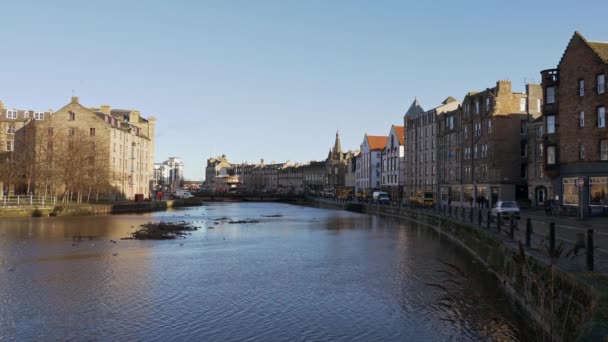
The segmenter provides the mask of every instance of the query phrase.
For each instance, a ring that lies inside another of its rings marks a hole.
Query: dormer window
[[[17,111],[15,110],[7,110],[6,115],[7,119],[17,119]]]
[[[34,115],[34,119],[37,120],[44,120],[45,113],[43,112],[35,112]]]
[[[29,118],[30,114],[29,111],[24,111],[23,116],[24,120],[25,119]]]

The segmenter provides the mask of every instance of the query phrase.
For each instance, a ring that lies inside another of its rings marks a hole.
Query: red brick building
[[[543,89],[545,100],[543,111],[545,135],[546,174],[552,179],[556,197],[563,205],[575,207],[582,205],[587,213],[605,213],[608,206],[608,130],[606,122],[606,108],[608,104],[606,81],[608,74],[608,43],[587,41],[580,33],[575,31],[556,69],[549,69],[541,72]],[[579,180],[584,183],[582,188],[578,188]]]

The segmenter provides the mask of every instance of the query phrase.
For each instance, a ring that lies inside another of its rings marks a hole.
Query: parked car
[[[182,199],[187,199],[195,197],[187,190],[186,190],[179,189],[175,191],[174,196],[174,197]]]
[[[386,204],[390,203],[390,198],[388,194],[388,193],[380,191],[374,191],[372,194],[372,199],[374,203],[381,204]]]
[[[512,216],[518,219],[520,218],[520,209],[516,201],[498,201],[495,207],[491,210],[493,216],[497,216],[499,213],[503,216]]]

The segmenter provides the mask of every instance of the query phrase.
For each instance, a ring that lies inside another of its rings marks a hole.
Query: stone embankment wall
[[[171,201],[153,202],[139,202],[111,204],[73,204],[44,207],[23,206],[19,207],[9,207],[0,209],[0,217],[33,217],[56,216],[73,216],[96,215],[126,213],[130,213],[160,211],[178,207],[195,206],[203,204],[200,200],[169,200]]]
[[[534,329],[556,341],[606,341],[608,334],[608,276],[590,272],[567,272],[554,265],[548,258],[526,252],[520,245],[506,242],[503,237],[477,226],[455,221],[428,211],[386,206],[339,203],[324,201],[312,201],[312,205],[316,207],[347,210],[364,213],[392,216],[415,221],[424,225],[447,237],[464,248],[487,268],[495,276],[518,310],[529,317]]]

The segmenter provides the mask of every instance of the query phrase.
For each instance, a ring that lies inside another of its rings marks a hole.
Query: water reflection
[[[0,220],[0,339],[35,340],[195,340],[216,341],[245,340],[264,341],[287,340],[486,340],[525,339],[526,333],[489,276],[459,249],[424,227],[387,218],[277,204],[234,203],[212,205],[186,210],[142,215]],[[144,221],[161,220],[192,220],[202,228],[183,241],[119,241]],[[256,224],[229,224],[224,218],[236,219],[254,218],[262,222]],[[98,235],[98,240],[73,243],[72,235]],[[264,217],[278,214],[282,217]]]

